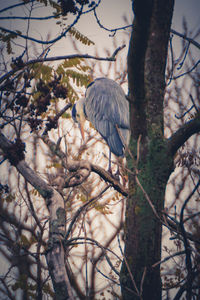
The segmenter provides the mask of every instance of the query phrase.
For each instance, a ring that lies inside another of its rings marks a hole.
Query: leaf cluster
[[[82,44],[90,46],[90,45],[94,45],[94,42],[87,37],[81,33],[74,27],[73,27],[69,29],[69,33],[74,37],[76,37],[74,38],[82,43]]]
[[[90,67],[85,63],[84,59],[79,58],[75,58],[73,59],[67,59],[61,64],[60,64],[56,70],[56,73],[62,78],[61,81],[64,85],[65,84],[68,90],[68,96],[71,103],[74,103],[78,98],[77,89],[73,86],[80,87],[86,87],[89,83],[91,80],[89,73],[90,69]]]
[[[59,0],[59,1],[61,4],[62,13],[63,15],[67,15],[68,13],[77,14],[79,11],[81,9],[79,8],[87,5],[88,8],[91,8],[95,6],[95,1],[85,0]]]
[[[5,103],[3,100],[5,116],[7,115],[8,111],[12,111],[15,116],[22,114],[26,117],[26,124],[30,125],[31,132],[42,128],[45,121],[47,129],[57,128],[57,119],[51,117],[55,117],[56,111],[56,107],[61,101],[67,103],[74,103],[78,98],[78,88],[86,87],[91,80],[89,74],[90,69],[83,59],[77,58],[64,60],[56,69],[50,65],[38,63],[25,67],[21,56],[12,59],[12,66],[14,69],[17,65],[22,64],[22,69],[24,66],[24,71],[20,73],[17,77],[11,77],[4,82],[4,86],[2,92],[2,99],[6,99]],[[6,122],[1,125],[2,128],[8,123]],[[62,117],[68,117],[66,114]]]
[[[5,43],[6,45],[7,53],[9,54],[13,54],[11,43],[12,41],[14,41],[12,40],[17,38],[18,34],[21,34],[21,31],[17,30],[16,29],[16,33],[8,33],[2,29],[0,29],[1,30],[0,33],[0,41],[1,43]]]
[[[0,201],[3,203],[5,200],[7,203],[11,203],[15,198],[15,197],[10,191],[10,189],[8,185],[6,184],[1,184],[0,182]]]
[[[37,284],[35,284],[28,282],[28,276],[24,274],[20,274],[19,278],[16,281],[11,287],[13,291],[18,291],[16,290],[20,289],[24,291],[25,291],[28,298],[29,299],[36,299],[37,291]],[[45,294],[50,296],[53,297],[54,295],[54,294],[51,289],[49,284],[47,283],[48,284],[44,284],[42,289]]]

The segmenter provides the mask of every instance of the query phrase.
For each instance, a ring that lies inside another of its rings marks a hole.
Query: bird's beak
[[[85,123],[81,122],[79,123],[79,127],[83,141],[84,141],[85,137],[84,136],[84,131],[83,124]]]

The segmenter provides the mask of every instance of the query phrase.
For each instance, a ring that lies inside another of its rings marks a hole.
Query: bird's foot
[[[117,181],[120,181],[120,173],[118,169],[116,173],[113,173],[112,169],[110,167],[108,170],[109,174],[110,172],[111,177]]]
[[[120,179],[122,184],[124,187],[127,187],[128,180],[128,176],[122,173],[122,175],[120,172],[119,167],[115,173],[113,173],[111,168],[109,168],[108,171],[113,179],[114,179],[119,182],[120,182]]]

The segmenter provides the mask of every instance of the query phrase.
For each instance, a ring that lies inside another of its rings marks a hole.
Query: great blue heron
[[[80,99],[73,107],[72,112],[72,116],[75,122],[78,122],[81,134],[84,141],[84,134],[83,125],[86,119],[90,121],[95,128],[101,135],[107,143],[109,147],[111,152],[118,156],[123,157],[126,145],[128,145],[130,136],[129,104],[127,100],[124,92],[120,85],[114,81],[110,79],[106,78],[98,78],[88,85],[87,90],[86,88],[85,98]],[[109,156],[109,170],[111,169],[110,160],[111,153]]]

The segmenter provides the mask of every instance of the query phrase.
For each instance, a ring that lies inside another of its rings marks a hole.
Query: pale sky
[[[131,4],[131,0],[102,0],[100,5],[97,10],[98,17],[104,26],[111,29],[125,25],[124,21],[121,17],[126,16],[129,23],[131,23],[133,16]],[[190,30],[194,29],[200,25],[200,0],[176,0],[175,3],[174,15],[173,19],[172,28],[181,32],[182,32],[182,22],[184,16],[188,22],[188,26]],[[105,31],[99,27],[93,15],[93,14],[82,15],[78,23],[75,27],[82,33],[95,42],[95,44],[99,49],[103,49],[105,47],[110,47],[112,44],[112,37],[109,37],[109,32]],[[47,33],[53,33],[56,27],[53,21],[50,25],[46,23],[40,24],[36,21],[32,27],[32,33],[38,38],[40,38],[42,34],[44,39]],[[56,55],[70,54],[72,50],[69,46],[69,43],[64,39],[55,46]],[[6,6],[21,2],[18,0],[0,0],[0,9]],[[17,19],[9,23],[14,30],[18,26],[19,22]],[[92,47],[83,47],[83,51],[86,51],[92,54]],[[18,15],[23,14],[21,7],[18,11],[17,8],[13,14]],[[119,31],[117,35],[118,40],[122,36],[123,32]],[[42,11],[42,16],[48,15],[47,9]],[[10,15],[9,12],[5,12],[4,15]],[[3,25],[4,21],[0,21],[0,25]],[[41,13],[41,9],[38,9],[38,13]],[[69,19],[69,25],[70,23],[70,17]]]

